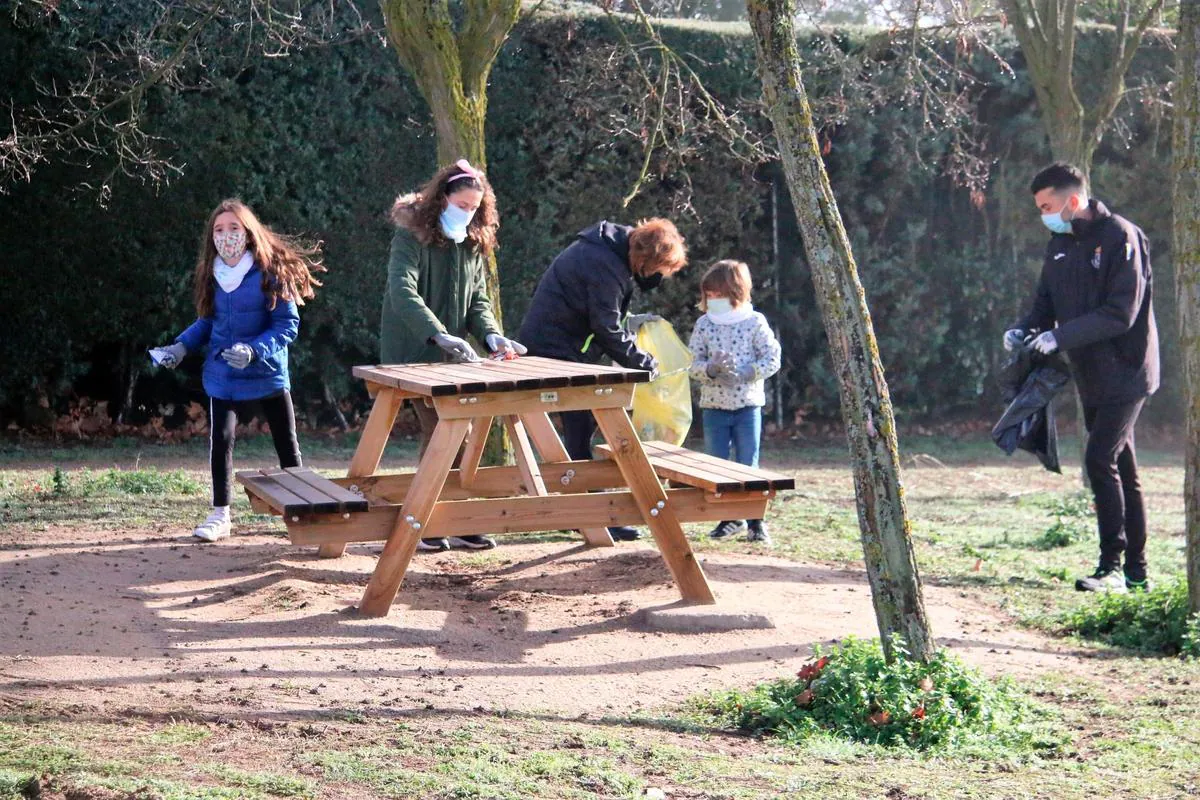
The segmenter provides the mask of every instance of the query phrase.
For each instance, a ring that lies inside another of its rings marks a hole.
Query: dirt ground
[[[320,560],[314,550],[292,547],[281,535],[244,529],[216,545],[199,545],[173,531],[144,530],[98,542],[75,530],[23,531],[19,542],[0,532],[0,695],[97,708],[187,708],[199,713],[293,717],[322,709],[449,708],[592,714],[619,713],[670,705],[706,690],[750,684],[794,671],[808,659],[813,645],[848,635],[877,636],[864,573],[747,554],[708,554],[701,561],[724,609],[766,612],[777,629],[714,634],[665,634],[638,629],[634,611],[671,605],[679,599],[660,556],[644,542],[591,550],[569,541],[506,539],[490,553],[418,554],[387,619],[362,619],[354,612],[379,546],[352,547],[340,560]],[[1017,627],[963,590],[927,586],[926,599],[937,638],[989,672],[1019,675],[1085,669],[1090,653]]]

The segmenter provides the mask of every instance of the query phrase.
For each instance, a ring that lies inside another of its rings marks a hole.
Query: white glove
[[[220,353],[221,357],[232,367],[240,370],[246,368],[254,358],[254,352],[249,346],[243,343],[238,343]]]
[[[432,341],[446,353],[450,361],[456,363],[481,361],[482,359],[464,339],[444,333],[439,333],[432,337]]]
[[[490,352],[497,353],[513,352],[517,355],[526,355],[528,351],[524,345],[514,340],[508,338],[500,334],[488,334],[485,338],[486,344]]]
[[[1047,331],[1042,333],[1032,341],[1032,348],[1043,355],[1048,355],[1054,352],[1058,349],[1058,344],[1052,331]]]
[[[187,349],[181,342],[177,342],[162,348],[157,349],[164,352],[158,364],[169,369],[173,369],[179,365],[187,353]]]
[[[1016,347],[1023,343],[1025,336],[1025,331],[1018,329],[1011,329],[1004,332],[1003,343],[1004,351],[1011,351]]]

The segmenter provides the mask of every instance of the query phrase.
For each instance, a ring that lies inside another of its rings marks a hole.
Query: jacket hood
[[[388,217],[395,226],[415,231],[415,213],[418,194],[414,192],[398,195],[394,202]]]
[[[629,265],[629,234],[633,228],[603,220],[579,232],[577,236],[581,240],[606,247],[619,257],[625,264]]]

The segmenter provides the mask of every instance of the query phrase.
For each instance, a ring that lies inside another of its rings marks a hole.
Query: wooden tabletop
[[[353,374],[360,379],[383,386],[392,387],[416,394],[435,397],[478,393],[560,388],[574,386],[624,384],[649,382],[649,371],[627,369],[622,367],[579,363],[539,357],[525,356],[508,361],[488,359],[480,362],[359,366],[353,367]]]

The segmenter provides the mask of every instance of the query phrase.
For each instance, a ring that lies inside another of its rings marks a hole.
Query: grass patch
[[[1009,680],[992,681],[942,648],[927,665],[902,655],[888,665],[878,642],[849,638],[825,654],[817,647],[815,661],[801,669],[797,676],[759,685],[747,692],[738,690],[722,693],[703,703],[716,718],[739,730],[800,743],[818,737],[830,737],[885,747],[921,751],[985,744],[989,750],[1004,755],[1054,751],[1065,741],[1049,722],[1048,714],[1023,697]]]
[[[192,744],[201,741],[210,737],[211,733],[208,729],[202,726],[190,723],[174,723],[152,733],[147,737],[149,742],[156,745]]]
[[[1169,655],[1181,654],[1200,657],[1200,615],[1190,614],[1186,581],[1176,578],[1146,592],[1112,593],[1099,593],[1092,602],[1062,614],[1058,620],[1064,631],[1136,651]]]
[[[234,769],[224,765],[214,765],[207,768],[209,773],[230,785],[252,789],[275,797],[298,797],[309,798],[314,796],[315,790],[312,784],[306,780],[289,776],[270,773],[252,773]]]

